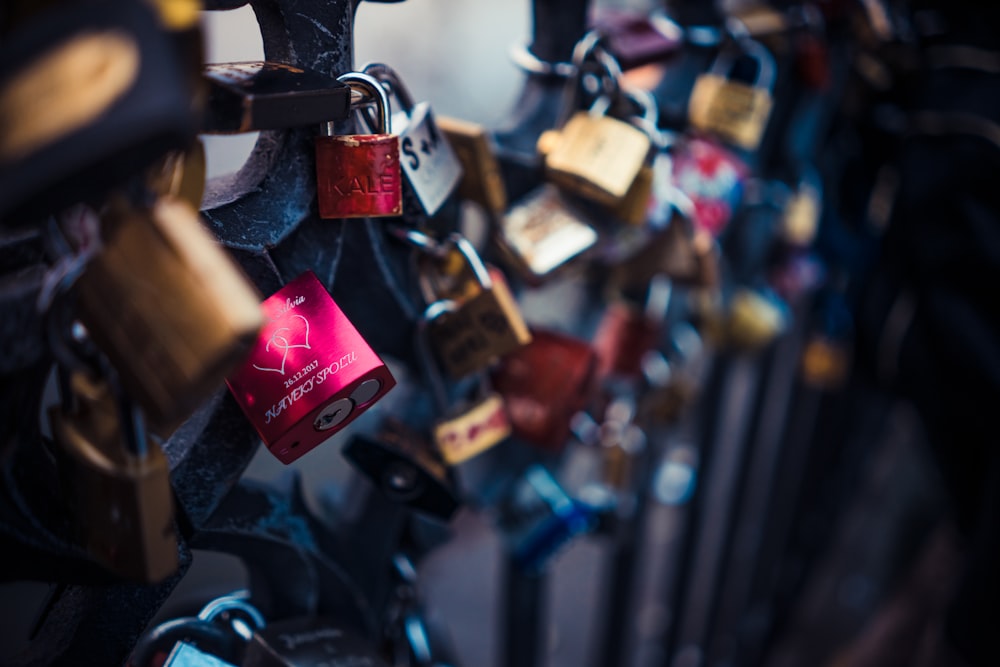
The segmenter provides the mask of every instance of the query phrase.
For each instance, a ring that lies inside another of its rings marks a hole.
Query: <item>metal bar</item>
[[[518,564],[512,553],[506,552],[503,559],[503,572],[504,608],[502,616],[503,627],[502,631],[501,664],[505,667],[534,667],[538,664],[543,634],[545,595],[547,583],[547,575],[544,571],[540,573],[527,573]]]

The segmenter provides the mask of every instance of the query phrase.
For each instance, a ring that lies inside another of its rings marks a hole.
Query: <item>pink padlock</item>
[[[345,427],[395,386],[395,381],[383,361],[370,347],[312,272],[305,272],[262,303],[266,322],[244,365],[226,381],[228,386],[269,450],[284,464],[292,462]]]

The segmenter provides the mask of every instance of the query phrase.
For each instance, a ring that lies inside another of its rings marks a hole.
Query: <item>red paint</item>
[[[398,135],[369,135],[317,136],[315,147],[316,153],[317,195],[320,217],[324,219],[397,216],[402,214],[402,196],[399,145]]]

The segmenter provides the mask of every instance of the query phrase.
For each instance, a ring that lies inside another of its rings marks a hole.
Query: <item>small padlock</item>
[[[571,434],[571,420],[591,399],[597,367],[597,355],[587,342],[554,331],[534,329],[532,342],[503,358],[499,366],[492,371],[491,380],[494,388],[504,398],[514,435],[533,445],[552,451],[562,451]]]
[[[507,191],[494,150],[492,140],[483,126],[469,121],[449,117],[439,116],[437,120],[438,127],[452,147],[462,167],[462,177],[459,183],[457,193],[459,198],[477,203],[492,215],[501,215],[507,209]]]
[[[389,667],[375,647],[350,626],[333,617],[311,616],[276,621],[255,632],[247,648],[242,667],[303,667],[307,665],[336,665],[364,667]]]
[[[256,290],[231,258],[203,226],[196,211],[184,201],[163,196],[150,209],[136,208],[119,198],[110,202],[103,216],[104,246],[86,267],[75,286],[79,319],[115,367],[126,390],[140,403],[154,431],[167,435],[221,385],[224,378],[244,359],[263,322]]]
[[[772,342],[788,328],[791,315],[788,307],[776,294],[769,290],[741,287],[734,292],[729,304],[726,331],[726,339],[729,344],[742,350],[753,350],[761,348]]]
[[[70,373],[66,386],[73,395],[63,397],[63,405],[49,410],[49,417],[57,450],[57,459],[68,503],[75,518],[75,527],[79,542],[96,561],[120,577],[141,582],[158,582],[174,572],[178,565],[177,541],[173,519],[173,502],[169,465],[161,449],[146,433],[132,405],[119,390],[117,397],[108,381],[95,378],[83,371]]]
[[[784,206],[778,231],[779,237],[788,244],[802,248],[810,246],[815,239],[819,229],[821,216],[822,196],[819,177],[813,172],[808,177],[803,178]]]
[[[643,131],[627,122],[601,114],[581,111],[574,114],[559,132],[558,139],[545,157],[544,169],[548,180],[576,194],[604,205],[613,207],[621,204],[646,164],[652,147],[650,137]]]
[[[350,113],[351,89],[347,84],[316,71],[284,63],[258,61],[209,64],[204,66],[203,77],[208,87],[208,97],[201,128],[203,133],[237,133],[307,126],[346,119]]]
[[[647,12],[603,7],[598,9],[594,18],[595,26],[602,36],[607,49],[620,64],[622,69],[626,71],[666,60],[680,53],[685,40],[684,29],[662,11]]]
[[[672,325],[669,336],[671,356],[669,360],[660,350],[654,350],[642,359],[642,371],[648,389],[641,394],[638,409],[638,418],[641,422],[656,424],[674,424],[692,403],[697,394],[699,374],[698,364],[703,360],[704,341],[696,329],[689,323],[682,321]]]
[[[396,383],[382,360],[350,322],[312,272],[307,271],[265,300],[262,307],[267,319],[245,363],[226,380],[231,391],[270,451],[285,464],[292,462],[345,427],[386,394]]]
[[[466,238],[456,234],[448,239],[449,255],[461,257],[467,270],[462,273],[470,277],[464,281],[461,295],[439,294],[425,282],[425,298],[431,302],[438,302],[444,295],[450,306],[436,310],[427,327],[431,344],[448,375],[457,378],[485,368],[493,361],[529,343],[531,335],[502,273],[494,267],[487,267]]]
[[[679,286],[693,288],[712,288],[718,285],[720,255],[717,242],[704,230],[692,230],[690,221],[681,215],[675,213],[666,228],[656,231],[644,246],[623,261],[612,267],[608,280],[611,286],[623,291],[641,289],[657,276],[667,276]]]
[[[641,376],[643,358],[651,350],[655,348],[661,335],[671,292],[670,281],[662,276],[650,282],[645,305],[640,306],[623,299],[615,300],[607,306],[594,336],[594,345],[599,361],[598,374],[602,379],[614,375],[629,378]]]
[[[431,304],[418,322],[417,345],[416,355],[421,364],[426,384],[434,400],[439,417],[433,427],[434,442],[443,460],[450,465],[458,465],[490,449],[510,436],[511,428],[504,401],[500,395],[490,390],[485,375],[480,378],[478,396],[471,401],[453,404],[449,401],[444,380],[439,371],[428,338],[431,334],[430,329],[441,307],[452,307],[452,302],[443,301]]]
[[[427,216],[434,216],[457,187],[463,175],[462,165],[447,139],[438,127],[429,103],[425,101],[416,104],[397,73],[386,65],[379,63],[366,66],[363,70],[386,86],[402,107],[392,118],[393,129],[399,134],[402,171]]]
[[[770,115],[776,68],[772,54],[762,45],[751,40],[741,40],[738,54],[726,49],[720,52],[708,73],[700,75],[696,80],[690,97],[688,111],[689,121],[693,127],[711,133],[732,144],[749,151],[755,151],[759,146]],[[757,72],[752,84],[731,79],[732,70],[740,58],[752,59],[756,63]]]
[[[384,494],[391,499],[426,515],[446,521],[452,517],[459,507],[458,493],[450,469],[442,462],[430,443],[396,418],[388,418],[383,424],[375,438],[359,435],[353,436],[342,451],[343,455]]]
[[[807,335],[801,355],[800,366],[800,376],[806,385],[828,391],[840,389],[845,385],[850,375],[853,358],[854,319],[843,293],[837,290],[825,290],[817,295],[816,299],[818,311]]]
[[[204,145],[200,139],[196,139],[187,150],[168,152],[149,169],[147,179],[147,186],[151,192],[161,197],[167,196],[179,199],[190,205],[192,209],[199,210],[203,199],[206,179],[206,157]]]
[[[515,205],[500,222],[496,238],[499,246],[525,281],[532,285],[539,285],[566,267],[573,260],[579,258],[597,243],[598,233],[586,220],[584,213],[572,204],[552,185],[544,184],[531,192]]]
[[[323,135],[316,138],[317,195],[320,218],[392,217],[402,215],[402,191],[399,137],[391,133],[390,101],[382,85],[371,76],[358,72],[349,72],[338,77],[338,81],[345,83],[357,94],[364,104],[374,103],[377,108],[375,134],[333,135],[333,122],[323,125]],[[361,114],[364,123],[367,115]]]

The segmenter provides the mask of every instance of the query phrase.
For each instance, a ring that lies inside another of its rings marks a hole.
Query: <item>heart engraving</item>
[[[281,327],[273,332],[265,348],[265,352],[271,352],[272,345],[277,350],[282,350],[282,356],[280,368],[263,367],[253,363],[253,367],[258,370],[268,372],[276,372],[284,376],[285,368],[289,350],[298,348],[307,349],[311,349],[309,342],[309,338],[310,326],[308,320],[303,316],[295,314],[291,316],[301,319],[305,325],[304,342],[300,343],[290,343],[287,335],[282,334],[291,330],[289,327]]]

